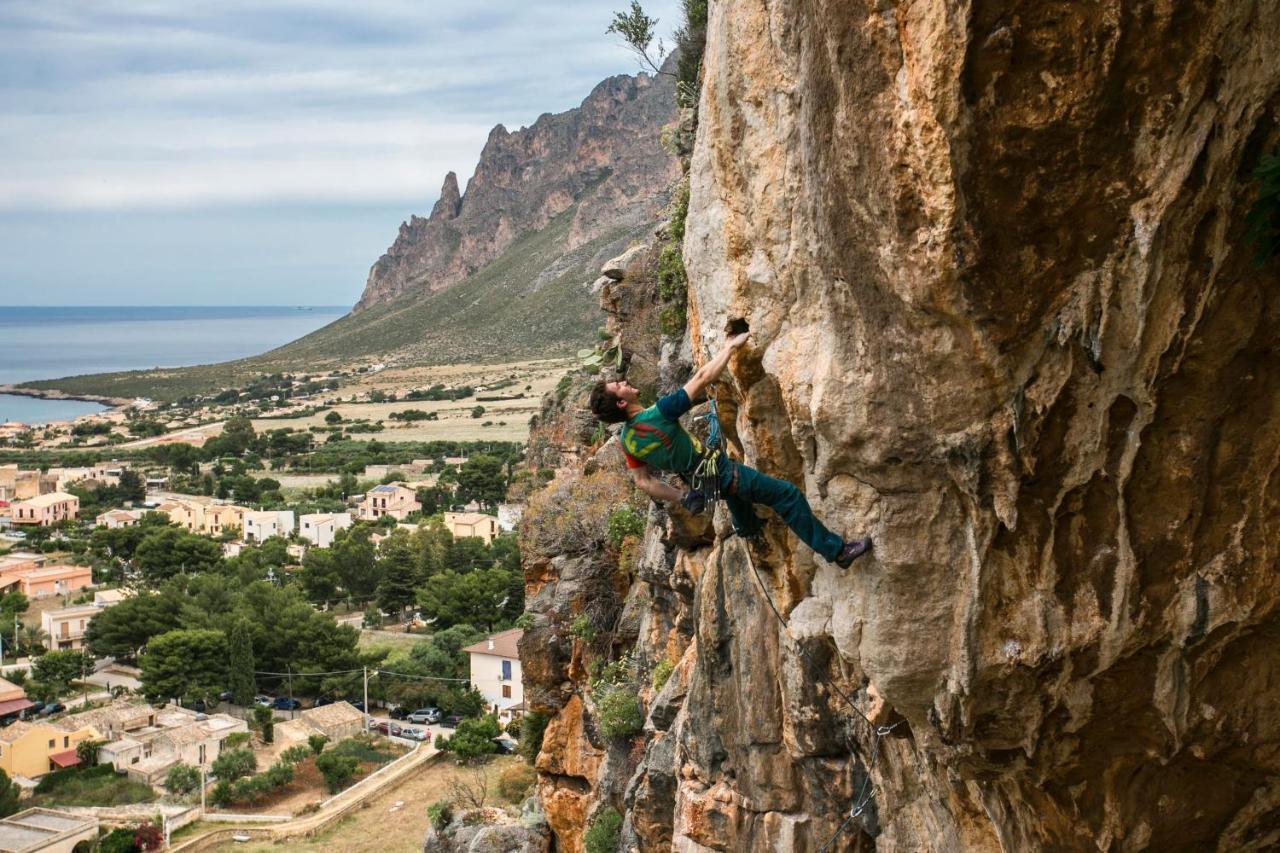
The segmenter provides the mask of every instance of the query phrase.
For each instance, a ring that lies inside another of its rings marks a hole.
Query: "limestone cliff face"
[[[754,337],[721,386],[721,409],[734,455],[803,487],[820,516],[838,531],[875,536],[875,554],[845,574],[812,555],[775,522],[761,546],[698,529],[653,509],[628,586],[602,550],[533,561],[532,701],[553,713],[539,767],[548,820],[564,850],[579,850],[582,829],[607,805],[625,812],[624,844],[639,850],[818,850],[868,791],[865,805],[831,850],[1264,850],[1280,844],[1278,513],[1280,506],[1280,288],[1275,265],[1254,270],[1241,239],[1250,168],[1278,142],[1280,10],[1275,4],[865,4],[747,0],[712,4],[685,247],[690,286],[689,353],[720,345],[730,320],[746,320]],[[601,737],[582,662],[592,655],[633,653],[646,730],[626,743]],[[563,627],[583,612],[609,630],[590,644]],[[787,623],[781,626],[755,586],[753,561]],[[666,385],[681,379],[679,349],[666,349]],[[662,659],[676,666],[659,690],[646,677]],[[894,727],[875,750],[874,724]]]
[[[566,252],[608,232],[632,230],[655,219],[662,195],[672,179],[674,164],[661,147],[660,131],[676,117],[670,80],[641,74],[635,77],[620,75],[601,82],[577,108],[558,114],[544,114],[532,126],[509,133],[501,124],[492,129],[465,194],[460,194],[456,174],[447,174],[439,199],[428,218],[414,217],[402,224],[395,242],[373,266],[356,311],[388,301],[404,293],[422,294],[447,289],[497,257],[519,237],[543,228],[555,217],[578,204],[561,251]]]

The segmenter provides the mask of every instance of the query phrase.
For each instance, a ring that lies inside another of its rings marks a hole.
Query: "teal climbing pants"
[[[818,554],[833,562],[843,546],[842,538],[829,530],[816,519],[804,494],[791,483],[771,477],[743,464],[732,461],[722,454],[720,462],[720,489],[731,515],[734,528],[739,536],[750,537],[758,532],[764,524],[754,511],[753,504],[763,504],[774,510],[797,536]]]

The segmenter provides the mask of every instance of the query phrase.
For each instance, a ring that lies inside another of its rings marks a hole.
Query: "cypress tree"
[[[233,626],[230,637],[229,661],[230,677],[230,688],[235,703],[242,706],[247,706],[252,703],[256,685],[254,674],[255,666],[250,626],[247,620],[241,619]]]

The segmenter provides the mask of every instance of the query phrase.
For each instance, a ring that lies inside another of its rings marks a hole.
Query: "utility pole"
[[[291,663],[288,663],[286,667],[288,676],[288,689],[290,702],[289,703],[290,719],[294,719],[296,715],[295,715],[293,707],[293,693],[292,686]]]
[[[207,775],[207,768],[202,764],[200,768],[201,776],[201,816],[204,815],[206,807],[206,797]]]
[[[363,701],[364,707],[363,730],[366,735],[369,729],[369,711],[368,688],[368,669],[366,665],[363,668]]]

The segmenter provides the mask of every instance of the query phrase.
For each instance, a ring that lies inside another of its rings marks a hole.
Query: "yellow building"
[[[476,512],[444,512],[443,517],[444,525],[455,539],[468,538],[473,537],[482,539],[489,546],[500,531],[498,519],[493,516]]]
[[[102,740],[100,733],[91,726],[70,726],[65,730],[49,723],[18,721],[0,730],[0,766],[10,777],[19,776],[35,778],[58,769],[73,766],[79,763],[75,747],[84,740]]]

